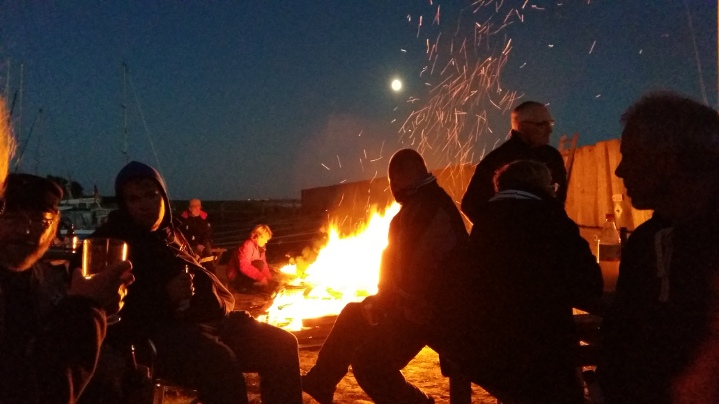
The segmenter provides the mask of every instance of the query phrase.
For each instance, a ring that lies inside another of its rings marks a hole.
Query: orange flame
[[[379,276],[379,269],[382,252],[386,246],[390,221],[400,209],[400,205],[394,203],[381,214],[375,208],[371,213],[367,225],[350,236],[340,237],[336,224],[331,225],[328,244],[319,253],[315,262],[306,269],[304,279],[297,277],[287,288],[277,295],[266,316],[261,316],[260,320],[276,325],[291,331],[302,330],[302,319],[320,317],[338,314],[347,303],[359,301],[365,297],[376,293]],[[283,273],[296,275],[296,266],[289,265],[280,269]]]

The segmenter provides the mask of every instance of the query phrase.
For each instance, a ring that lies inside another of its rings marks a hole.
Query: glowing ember
[[[376,211],[372,212],[366,226],[350,236],[341,237],[335,225],[331,226],[328,243],[319,253],[315,262],[306,269],[303,278],[298,277],[284,290],[277,295],[266,316],[261,316],[260,320],[294,331],[302,329],[302,319],[316,318],[338,314],[347,303],[361,300],[365,297],[376,293],[379,276],[379,269],[382,252],[386,246],[390,221],[399,210],[399,204],[394,204],[381,214]],[[296,274],[296,265],[287,265],[280,270],[284,273]]]

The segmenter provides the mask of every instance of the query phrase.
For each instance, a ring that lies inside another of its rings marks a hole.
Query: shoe
[[[302,390],[316,400],[320,404],[332,404],[335,390],[335,386],[328,388],[327,386],[323,386],[319,383],[313,378],[311,378],[309,374],[301,375],[302,385]]]

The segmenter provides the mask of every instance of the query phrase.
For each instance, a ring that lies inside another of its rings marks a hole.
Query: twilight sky
[[[389,156],[400,147],[418,147],[433,168],[477,161],[508,134],[509,110],[524,100],[546,101],[557,122],[551,143],[556,146],[561,133],[579,133],[581,145],[620,136],[619,115],[640,95],[650,90],[671,89],[717,107],[717,2],[713,0],[474,0],[337,0],[293,1],[259,0],[192,2],[118,1],[29,2],[21,0],[0,0],[0,93],[15,103],[12,120],[23,152],[20,171],[69,177],[91,190],[95,183],[103,195],[112,194],[114,177],[128,157],[159,167],[169,185],[170,197],[181,199],[299,198],[301,189],[384,176]],[[395,77],[405,82],[402,91],[394,94],[389,85]],[[123,61],[130,73],[123,74]]]

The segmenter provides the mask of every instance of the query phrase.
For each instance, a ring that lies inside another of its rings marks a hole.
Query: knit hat
[[[58,205],[63,196],[63,190],[59,185],[52,181],[35,175],[20,173],[10,173],[7,178],[7,183],[5,193],[5,209],[9,211],[28,210],[47,212],[59,212]]]

